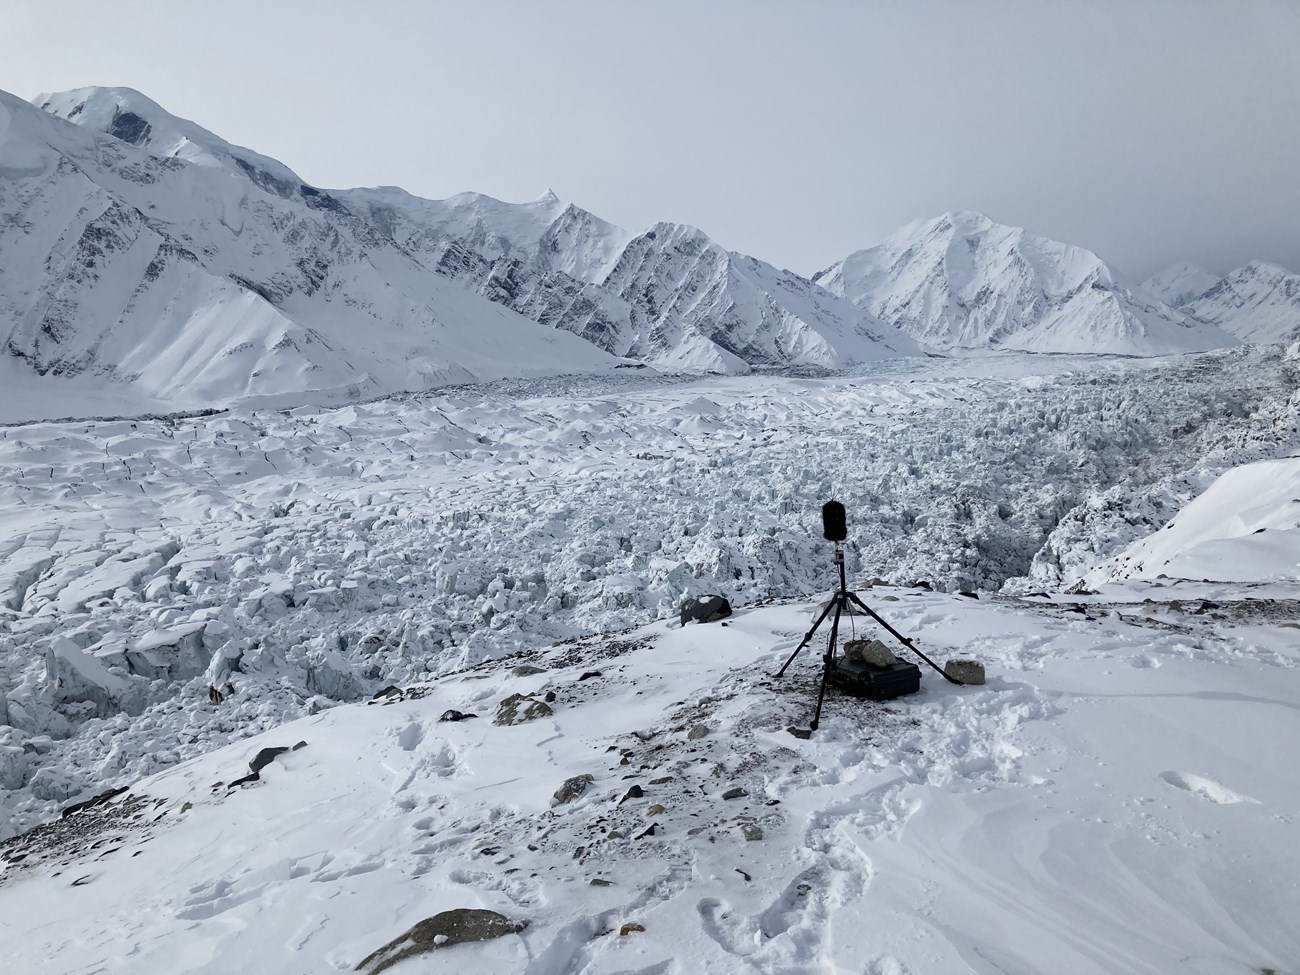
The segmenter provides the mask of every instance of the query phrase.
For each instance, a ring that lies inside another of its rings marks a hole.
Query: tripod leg
[[[835,598],[835,611],[830,634],[823,662],[823,670],[816,707],[810,726],[811,731],[816,731],[819,726],[820,718],[828,681],[830,668],[832,667],[842,609],[844,605],[846,593],[842,592]]]
[[[853,593],[847,593],[849,598],[868,615],[882,626],[905,646],[912,651],[931,667],[951,683],[962,684],[962,682],[950,676],[932,660],[916,647],[911,640],[901,634]]]
[[[802,649],[808,644],[819,627],[832,610],[836,608],[838,597],[829,603],[800,643],[791,654],[785,663],[775,675],[776,678],[781,678],[789,666]]]

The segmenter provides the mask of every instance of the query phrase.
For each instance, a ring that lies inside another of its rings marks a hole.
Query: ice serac
[[[727,251],[695,227],[661,222],[627,244],[601,287],[629,304],[632,316],[618,352],[668,367],[728,373],[747,372],[751,366],[811,366],[834,368],[862,362],[919,354],[916,344],[895,329],[805,279],[751,257]]]
[[[1180,262],[1142,281],[1141,287],[1147,294],[1172,307],[1177,308],[1203,295],[1221,280],[1220,276],[1192,262]]]
[[[1274,264],[1255,261],[1233,271],[1202,295],[1185,306],[1184,310],[1191,316],[1219,327],[1247,343],[1285,343],[1300,339],[1300,276]]]
[[[1001,225],[981,213],[959,211],[905,226],[880,245],[855,252],[813,278],[816,282],[925,343],[953,350],[999,348],[1040,352],[1151,355],[1197,351],[1233,346],[1236,340],[1215,326],[1195,320],[1131,288],[1095,254],[1085,249],[1035,236],[1020,228]]]
[[[43,97],[47,112],[0,92],[0,337],[6,374],[41,378],[46,404],[28,396],[26,418],[68,414],[72,394],[94,390],[127,411],[345,399],[453,382],[610,369],[617,363],[590,344],[538,325],[445,279],[336,195],[301,182],[284,166],[222,141],[127,89],[94,89]]]

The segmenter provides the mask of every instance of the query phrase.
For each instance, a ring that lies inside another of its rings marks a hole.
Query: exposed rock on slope
[[[1205,350],[1234,345],[1236,340],[1219,329],[1191,319],[1130,289],[1098,256],[1085,249],[1037,237],[1019,228],[1004,226],[979,213],[960,211],[907,225],[882,244],[856,252],[814,277],[815,281],[879,317],[892,322],[922,342],[954,349],[1003,348],[1042,352],[1092,352],[1145,355]]]

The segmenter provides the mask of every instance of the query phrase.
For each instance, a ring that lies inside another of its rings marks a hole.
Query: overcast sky
[[[554,192],[634,231],[661,219],[695,224],[724,245],[808,274],[879,240],[903,223],[952,209],[980,209],[995,219],[1093,249],[1138,278],[1184,258],[1223,272],[1256,256],[1300,270],[1300,0],[1038,0],[691,2],[484,2],[281,0],[161,3],[150,0],[6,0],[0,43],[0,87],[24,97],[91,84],[136,87],[174,113],[290,165],[308,182],[327,187],[393,184],[434,199],[471,189],[516,202]]]

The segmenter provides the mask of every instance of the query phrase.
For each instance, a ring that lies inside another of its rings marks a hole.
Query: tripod
[[[829,638],[823,660],[823,669],[815,711],[807,734],[796,732],[799,737],[806,737],[818,729],[826,688],[833,665],[841,615],[849,606],[850,602],[879,624],[893,636],[951,683],[963,683],[946,673],[907,638],[871,609],[854,593],[848,591],[846,583],[844,553],[837,539],[834,543],[834,559],[839,573],[839,589],[799,644],[774,677],[779,679],[798,655],[810,641],[827,616],[834,612]]]

